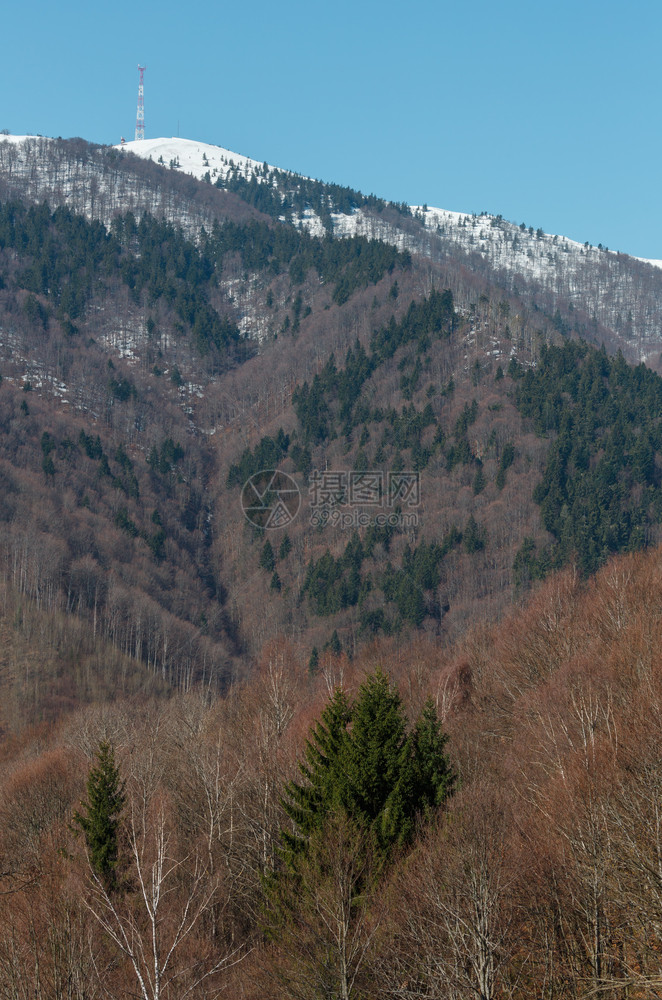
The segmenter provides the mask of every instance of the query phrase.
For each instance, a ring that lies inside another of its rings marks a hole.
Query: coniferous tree
[[[447,737],[441,730],[441,725],[433,699],[428,697],[409,739],[411,768],[409,779],[409,792],[411,797],[410,814],[412,809],[427,818],[435,808],[439,808],[454,789],[455,777],[445,752]]]
[[[334,629],[331,639],[329,643],[329,648],[331,652],[335,655],[340,655],[342,651],[342,646],[336,629]]]
[[[74,822],[84,833],[91,867],[108,891],[117,888],[117,869],[119,858],[119,826],[125,801],[124,784],[115,761],[113,747],[104,740],[99,746],[95,756],[96,763],[89,772],[87,783],[87,799],[81,803],[86,813],[74,812]]]
[[[275,568],[275,558],[272,546],[268,538],[265,542],[260,555],[260,566],[270,572],[273,572]]]
[[[482,466],[482,464],[478,466],[474,479],[473,484],[473,492],[475,496],[481,493],[485,487],[485,478]]]
[[[362,827],[373,829],[380,845],[384,850],[393,840],[399,840],[405,818],[407,756],[406,722],[400,696],[390,685],[386,675],[380,670],[369,676],[361,688],[352,713],[352,730],[348,748],[346,772],[347,776],[349,808],[352,815]]]
[[[279,549],[279,559],[286,559],[292,547],[292,544],[288,534],[286,533],[283,537]]]
[[[412,839],[417,816],[429,817],[453,790],[453,774],[445,752],[446,741],[432,701],[428,701],[410,734],[400,697],[383,672],[379,670],[367,678],[352,706],[342,690],[338,689],[313,728],[305,748],[305,760],[298,766],[304,782],[291,781],[286,784],[283,806],[294,827],[294,832],[282,831],[285,861],[291,864],[297,854],[305,850],[313,831],[321,829],[331,813],[345,813],[357,827],[370,835],[378,852],[386,859],[394,846],[402,846]]]
[[[344,781],[342,771],[345,762],[348,737],[347,728],[351,718],[351,709],[347,698],[342,689],[337,689],[311,732],[304,749],[304,761],[298,765],[305,782],[289,781],[285,787],[284,810],[295,826],[297,833],[282,832],[286,858],[303,849],[313,830],[321,828],[326,817],[332,809],[344,807]]]

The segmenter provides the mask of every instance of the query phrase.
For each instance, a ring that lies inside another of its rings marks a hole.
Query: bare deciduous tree
[[[466,997],[487,1000],[513,995],[517,975],[511,967],[516,914],[514,903],[516,868],[507,848],[509,819],[503,802],[492,788],[472,788],[471,794],[457,797],[452,812],[445,816],[440,826],[431,830],[425,842],[404,867],[394,885],[394,906],[395,945],[384,961],[384,976],[390,983],[390,995],[401,999],[428,998],[436,1000],[459,1000]]]
[[[211,876],[206,862],[196,849],[184,854],[177,850],[175,837],[166,820],[166,803],[162,802],[148,814],[141,810],[138,816],[133,812],[129,823],[128,838],[129,860],[122,889],[118,892],[109,892],[90,865],[86,905],[105,933],[129,962],[142,1000],[181,1000],[198,995],[203,983],[206,989],[205,996],[215,996],[222,988],[221,974],[242,959],[245,953],[241,947],[228,948],[219,953],[198,933],[210,909],[229,890],[215,877]]]

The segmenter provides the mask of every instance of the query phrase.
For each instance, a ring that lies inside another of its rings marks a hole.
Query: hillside
[[[1,990],[48,989],[53,981],[74,981],[80,997],[104,985],[117,997],[135,993],[138,972],[154,966],[201,999],[212,986],[242,996],[314,1000],[323,985],[342,983],[348,967],[353,977],[348,997],[448,997],[447,987],[492,998],[593,995],[648,997],[656,992],[659,946],[657,856],[654,790],[659,786],[660,677],[656,652],[660,639],[660,549],[615,560],[587,583],[571,572],[555,575],[497,628],[476,627],[443,655],[435,643],[422,638],[405,649],[382,639],[353,659],[326,654],[313,676],[288,643],[271,643],[248,684],[236,684],[228,698],[132,691],[129,699],[60,713],[57,721],[21,730],[3,741],[0,768],[2,881]],[[435,718],[443,725],[442,749],[456,777],[455,791],[417,827],[415,839],[380,861],[366,833],[331,816],[299,865],[294,897],[288,895],[280,829],[289,830],[282,793],[301,777],[306,735],[323,737],[318,721],[332,719],[330,690],[341,682],[350,706],[376,690],[391,710],[381,724],[413,731],[415,720]],[[84,784],[108,742],[116,748],[112,762],[124,784],[118,886],[106,891],[70,819],[90,793]],[[16,618],[1,623],[4,649],[18,653],[22,626]],[[346,963],[329,914],[360,944]],[[167,909],[140,893],[140,878],[169,900]],[[111,936],[117,927],[132,935],[133,955]],[[185,943],[175,937],[179,920],[193,913]],[[281,889],[281,914],[266,909],[273,904],[273,879]]]
[[[9,139],[0,142],[0,406],[2,411],[3,573],[13,591],[53,613],[74,614],[119,651],[143,663],[146,675],[185,691],[198,682],[220,689],[250,671],[262,648],[278,634],[288,635],[313,669],[327,648],[353,655],[379,635],[407,644],[418,631],[448,645],[476,621],[496,619],[536,581],[570,562],[589,575],[613,554],[656,543],[661,514],[659,376],[577,342],[596,338],[611,350],[621,342],[618,331],[596,322],[593,286],[580,284],[594,265],[624,268],[625,286],[613,276],[609,292],[624,299],[641,274],[662,278],[649,264],[558,242],[560,254],[574,261],[573,296],[549,298],[545,275],[562,273],[541,249],[551,237],[516,229],[531,265],[529,279],[521,282],[519,249],[506,253],[508,224],[398,206],[185,140],[149,141],[139,148],[153,160],[77,140]],[[280,468],[301,500],[297,516],[272,531],[244,516],[242,487],[253,474]],[[353,219],[357,230],[372,220],[385,239],[346,234]],[[483,257],[463,238],[483,226]],[[455,239],[439,254],[428,239],[435,218],[435,240]]]
[[[274,211],[283,219],[291,212],[292,221],[318,235],[328,231],[337,236],[363,235],[441,262],[450,257],[477,273],[489,274],[490,281],[516,294],[525,290],[541,307],[564,314],[568,307],[583,309],[595,324],[611,328],[614,347],[619,347],[627,358],[658,366],[660,350],[659,317],[655,301],[659,294],[662,262],[636,259],[599,245],[582,244],[561,235],[548,234],[522,222],[518,224],[488,213],[470,214],[425,206],[392,206],[376,198],[363,199],[359,194],[308,180],[217,147],[179,139],[159,139],[125,143],[124,151],[159,162],[225,189],[235,190],[257,204],[264,188],[275,188],[280,194]],[[595,326],[590,339],[602,342]]]
[[[322,995],[393,1000],[651,998],[659,989],[659,771],[662,474],[659,267],[488,217],[400,205],[186,140],[152,140],[115,149],[73,140],[5,137],[0,149],[0,997],[92,997],[317,999]]]
[[[659,305],[662,276],[657,262],[640,260],[599,245],[580,244],[561,235],[548,234],[530,224],[510,222],[498,215],[462,213],[424,206],[393,205],[377,197],[303,177],[217,146],[176,138],[129,142],[121,147],[94,147],[80,140],[53,140],[40,137],[5,137],[0,143],[0,197],[17,195],[36,201],[48,200],[54,207],[65,202],[88,216],[108,223],[118,210],[149,211],[182,227],[191,235],[217,218],[247,218],[251,210],[303,227],[317,235],[362,236],[383,241],[454,271],[467,271],[553,317],[559,330],[565,333],[579,326],[588,340],[622,352],[629,361],[644,361],[657,370],[662,343]],[[250,310],[250,294],[243,305]]]

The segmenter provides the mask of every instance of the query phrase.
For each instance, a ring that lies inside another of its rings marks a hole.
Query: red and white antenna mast
[[[144,140],[144,130],[145,126],[144,119],[144,91],[143,82],[144,72],[146,68],[138,65],[139,75],[139,84],[135,136],[135,140]]]

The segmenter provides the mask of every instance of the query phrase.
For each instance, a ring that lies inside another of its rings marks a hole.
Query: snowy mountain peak
[[[447,237],[456,245],[481,254],[497,266],[517,269],[537,277],[548,268],[558,251],[567,254],[582,256],[594,249],[562,235],[548,234],[508,222],[499,216],[484,214],[479,215],[426,206],[412,206],[412,212],[429,233]],[[224,182],[232,172],[248,179],[265,180],[272,171],[297,176],[222,147],[177,137],[125,142],[115,148],[129,152],[212,183]],[[401,233],[397,236],[382,225],[375,229],[374,219],[368,220],[362,209],[347,214],[333,213],[334,233],[339,236],[366,235],[397,243],[400,247],[416,250],[416,246]],[[322,222],[314,212],[307,210],[296,221],[314,234],[322,235],[325,230]],[[636,258],[642,262],[662,268],[662,261]]]
[[[642,359],[660,353],[660,261],[638,259],[505,220],[499,215],[461,213],[440,208],[399,206],[334,184],[325,184],[211,144],[175,137],[131,141],[115,147],[91,146],[81,139],[59,140],[37,137],[0,136],[0,175],[7,197],[16,194],[38,203],[65,204],[108,225],[120,211],[149,212],[176,224],[193,237],[222,217],[230,201],[206,191],[205,186],[224,189],[253,210],[320,236],[371,238],[442,264],[450,259],[487,278],[505,292],[520,294],[525,288],[537,307],[553,314],[561,302],[581,310],[583,323],[612,330],[628,355]],[[169,173],[190,175],[203,182],[192,191],[187,183],[181,198],[164,197],[164,192],[183,185],[162,185],[161,168]],[[153,169],[145,171],[130,154],[153,163]]]
[[[119,150],[132,153],[138,156],[191,175],[200,180],[209,179],[213,184],[219,178],[223,181],[231,171],[235,170],[248,178],[252,176],[261,177],[266,171],[272,171],[272,167],[222,147],[178,137],[128,141],[114,147]]]

